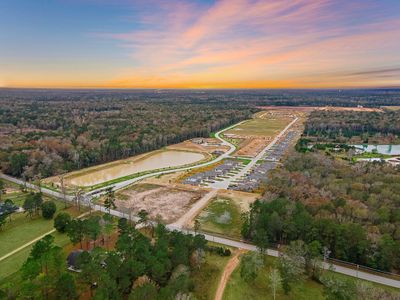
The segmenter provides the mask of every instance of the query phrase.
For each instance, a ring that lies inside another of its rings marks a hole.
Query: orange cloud
[[[159,10],[149,10],[142,15],[140,21],[143,26],[130,32],[98,33],[97,38],[114,40],[127,51],[129,59],[127,66],[116,74],[103,74],[95,79],[79,82],[88,86],[166,88],[251,87],[255,88],[312,87],[348,87],[400,85],[400,80],[395,77],[383,76],[367,71],[383,69],[400,63],[400,22],[398,16],[394,16],[383,4],[373,1],[317,0],[313,1],[305,0],[221,0],[208,7],[200,6],[193,2],[175,1],[152,1],[161,5]],[[78,82],[70,81],[71,86],[75,86]]]

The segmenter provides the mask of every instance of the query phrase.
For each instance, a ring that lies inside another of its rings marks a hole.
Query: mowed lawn
[[[7,221],[0,232],[0,257],[1,257],[21,246],[53,229],[53,220],[45,220],[40,214],[31,218],[25,213],[15,213],[11,215],[11,222]],[[57,211],[55,215],[59,212],[64,210],[64,203],[53,199],[57,207]],[[76,217],[79,213],[72,208],[65,210],[72,215]],[[21,199],[17,201],[13,200],[15,204],[21,206],[23,202],[23,196]],[[44,196],[44,201],[51,200]],[[8,199],[12,199],[12,197],[5,197]]]
[[[13,274],[16,274],[28,257],[30,252],[33,245],[28,246],[2,261],[0,261],[0,285],[6,281],[10,281]],[[55,237],[55,244],[61,247],[68,245],[71,242],[66,234],[62,234],[55,232],[51,235]]]
[[[235,238],[240,238],[242,225],[241,212],[239,205],[236,204],[235,201],[229,198],[222,197],[218,197],[213,199],[207,207],[198,215],[197,219],[201,225],[201,229],[208,232],[212,232]]]
[[[253,119],[246,122],[232,129],[227,131],[226,134],[234,134],[242,136],[258,136],[262,137],[265,136],[269,136],[273,137],[285,128],[292,120],[288,118],[266,119],[256,118],[258,119]]]
[[[11,222],[8,218],[6,223],[0,232],[0,258],[38,237],[45,234],[53,229],[54,219],[47,220],[42,217],[40,213],[31,219],[27,213],[15,213],[11,215]],[[28,246],[4,260],[0,261],[0,280],[10,275],[18,270],[29,254],[31,246]],[[84,212],[79,212],[73,207],[65,209],[65,205],[63,202],[44,196],[42,200],[46,201],[51,200],[56,204],[57,210],[55,215],[62,211],[66,211],[73,216],[77,216]],[[4,199],[11,199],[17,206],[22,206],[27,193],[24,193],[16,190],[3,196]],[[63,246],[68,240],[67,236],[54,233],[58,245]]]

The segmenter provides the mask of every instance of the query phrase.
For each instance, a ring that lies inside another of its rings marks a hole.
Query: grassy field
[[[11,221],[7,220],[7,222],[0,232],[0,257],[1,257],[31,241],[32,240],[52,230],[53,228],[53,220],[46,220],[41,215],[35,216],[31,219],[26,213],[15,213],[11,215]],[[27,247],[4,260],[0,262],[0,280],[8,276],[18,270],[29,254],[30,247]],[[14,188],[15,190],[5,195],[3,199],[11,199],[17,206],[22,206],[27,193],[16,190],[16,186],[8,183],[6,183],[8,188]],[[82,213],[72,207],[65,209],[64,203],[54,200],[57,210],[56,214],[61,211],[65,211],[73,216],[77,216]],[[64,244],[66,237],[56,234],[55,232],[56,242],[60,245]],[[53,200],[48,197],[44,197],[44,201]]]
[[[226,134],[234,134],[242,136],[273,136],[280,132],[289,124],[291,120],[287,118],[271,119],[264,119],[256,118],[258,119],[253,119],[246,122],[232,129],[227,131]]]
[[[201,268],[192,272],[192,278],[195,286],[194,293],[196,299],[201,300],[213,300],[215,296],[222,273],[226,265],[231,257],[222,257],[215,254],[211,254],[207,252],[206,257],[206,261],[201,267]]]
[[[14,275],[21,267],[29,255],[31,249],[33,245],[32,244],[4,260],[0,262],[0,284],[7,281],[10,281]],[[61,247],[68,245],[71,242],[66,234],[62,234],[55,232],[52,234],[55,238],[55,244]]]
[[[236,238],[241,238],[241,230],[242,224],[240,207],[230,198],[218,197],[213,200],[202,212],[197,218],[200,222],[201,226],[201,230],[217,233]]]
[[[44,234],[49,231],[53,229],[53,220],[47,220],[40,216],[35,216],[31,219],[27,214],[23,213],[15,213],[11,215],[11,221],[6,224],[0,233],[0,257],[23,245],[28,242],[37,237]],[[56,215],[59,211],[64,211],[64,204],[58,201],[53,201],[56,203],[57,209]],[[70,208],[65,211],[75,216],[79,213],[74,209]],[[23,201],[22,199],[16,202],[17,205],[23,205],[19,202]]]
[[[274,299],[268,284],[268,276],[271,269],[274,265],[277,259],[273,257],[266,257],[266,263],[264,268],[259,273],[255,281],[247,284],[240,276],[240,267],[238,266],[233,273],[225,289],[223,299],[226,300],[255,299]],[[325,299],[323,292],[323,285],[310,279],[305,279],[304,281],[292,287],[292,291],[287,295],[284,294],[282,290],[278,290],[276,299],[302,299],[306,300],[311,299]],[[340,274],[327,271],[330,275],[343,280],[352,280],[356,281],[357,279]],[[398,292],[397,289],[378,284],[370,283],[375,287],[383,289],[390,292]]]
[[[268,256],[266,266],[260,272],[255,281],[247,284],[240,276],[240,267],[236,268],[226,286],[223,298],[225,300],[257,299],[273,299],[273,296],[268,286],[268,276],[273,260]],[[304,299],[323,300],[324,299],[322,292],[322,285],[319,284],[311,280],[308,280],[303,283],[295,286],[289,296],[284,295],[282,291],[278,291],[276,299],[294,299],[299,300]]]

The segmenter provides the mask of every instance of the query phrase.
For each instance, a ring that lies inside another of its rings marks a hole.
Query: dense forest
[[[360,163],[354,164],[318,153],[309,153],[303,154],[293,153],[284,164],[284,168],[273,171],[267,184],[267,190],[263,200],[255,202],[246,216],[246,220],[242,232],[244,237],[265,248],[272,244],[287,244],[291,241],[302,240],[307,243],[318,242],[321,247],[327,247],[331,257],[388,271],[400,269],[400,199],[400,169],[381,163]]]
[[[140,232],[130,225],[126,219],[119,219],[118,224],[119,236],[112,250],[108,250],[95,242],[104,234],[100,225],[102,219],[105,224],[113,218],[108,215],[101,217],[97,215],[83,220],[67,218],[67,221],[56,220],[55,225],[58,231],[66,231],[74,244],[82,244],[82,238],[95,245],[92,249],[74,251],[76,257],[68,262],[76,273],[67,270],[63,249],[55,245],[53,236],[48,235],[34,244],[27,259],[20,270],[17,282],[11,282],[7,285],[3,285],[0,291],[0,298],[13,299],[63,299],[67,300],[78,299],[82,296],[86,299],[127,299],[131,300],[194,299],[193,294],[196,288],[192,276],[192,272],[198,272],[206,261],[206,251],[216,253],[222,256],[229,256],[231,252],[227,249],[208,245],[203,235],[187,235],[176,231],[170,232],[162,225],[157,225],[153,230],[153,238]]]
[[[236,122],[250,117],[260,105],[321,106],[329,105],[350,106],[361,105],[374,107],[381,105],[400,105],[400,91],[395,89],[377,90],[189,90],[58,90],[0,89],[0,167],[3,172],[24,178],[46,177],[142,153],[197,136],[207,136],[212,132]],[[398,112],[388,113],[388,118],[381,122],[376,122],[380,118],[380,114],[360,114],[361,118],[366,120],[367,124],[358,126],[356,121],[349,125],[352,113],[340,115],[326,126],[317,121],[326,119],[322,112],[312,114],[311,120],[307,123],[308,133],[313,134],[323,131],[332,136],[340,135],[362,134],[367,129],[373,133],[376,126],[382,125],[388,134],[399,133],[399,123],[392,121],[398,119]]]
[[[90,89],[91,90],[31,89],[8,89],[4,88],[0,90],[0,101],[32,100],[39,101],[69,101],[104,100],[111,101],[117,99],[123,100],[163,102],[168,103],[174,102],[207,103],[215,102],[221,104],[228,104],[232,102],[245,104],[255,106],[270,105],[289,106],[348,106],[346,107],[361,105],[367,107],[392,106],[400,106],[400,89],[351,89],[347,90],[329,89],[222,89],[209,89],[205,90],[197,89],[186,89],[180,90],[168,89],[164,90],[144,89],[96,90]]]
[[[304,134],[306,138],[310,138],[319,141],[346,142],[351,139],[355,140],[357,139],[362,142],[367,143],[371,140],[378,142],[388,143],[399,142],[400,132],[400,110],[386,110],[383,112],[369,112],[347,111],[313,111],[306,122]]]
[[[0,117],[1,121],[0,128],[0,162],[3,171],[11,175],[32,178],[36,176],[45,177],[89,166],[135,155],[198,136],[208,136],[212,132],[231,124],[250,117],[256,109],[250,109],[240,105],[212,103],[172,102],[132,101],[120,99],[107,98],[99,100],[94,99],[77,101],[69,100],[49,101],[29,100],[1,101]]]

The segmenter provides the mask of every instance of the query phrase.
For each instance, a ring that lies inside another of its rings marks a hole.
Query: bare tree
[[[64,176],[63,174],[59,176],[60,182],[61,193],[62,193],[65,206],[65,208],[67,208],[67,204],[66,191],[64,180]]]
[[[84,192],[83,189],[79,188],[76,188],[75,193],[74,202],[75,200],[76,206],[77,206],[79,211],[80,211],[81,202],[82,202],[84,196]]]
[[[276,294],[277,290],[281,287],[282,281],[281,274],[280,276],[279,270],[275,269],[277,268],[272,268],[270,273],[268,277],[268,283],[272,291],[274,300],[276,299]]]

